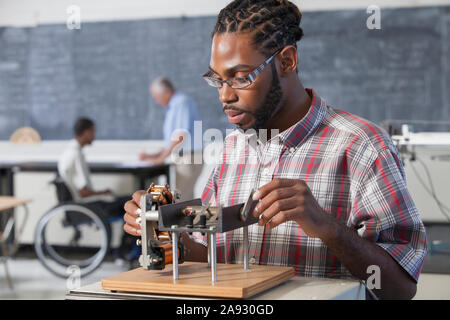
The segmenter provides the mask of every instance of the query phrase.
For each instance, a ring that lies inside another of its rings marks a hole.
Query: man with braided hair
[[[300,24],[302,15],[296,6],[288,1],[234,0],[220,12],[213,33],[209,70],[204,76],[207,83],[218,89],[219,98],[230,122],[238,128],[226,137],[219,162],[211,174],[202,196],[202,203],[229,206],[245,202],[252,189],[258,189],[253,198],[260,201],[253,212],[260,222],[249,227],[249,246],[250,263],[257,264],[294,266],[297,276],[369,279],[377,269],[380,282],[374,281],[375,293],[379,298],[396,299],[410,299],[415,295],[417,282],[427,250],[425,230],[417,210],[406,187],[405,174],[397,151],[386,132],[371,122],[341,110],[329,107],[312,89],[304,89],[298,75],[298,53],[296,43],[304,36]],[[225,263],[243,263],[243,238],[242,229],[217,235],[218,262]],[[125,206],[125,231],[139,236],[139,225],[135,223],[141,191],[137,191]],[[206,240],[199,235],[192,238],[185,235],[183,240],[193,259],[206,261]]]

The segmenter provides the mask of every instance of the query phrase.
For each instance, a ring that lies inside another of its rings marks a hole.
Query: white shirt
[[[76,139],[72,139],[58,161],[58,170],[59,174],[66,184],[70,191],[75,202],[109,201],[108,202],[114,201],[114,196],[109,194],[101,195],[95,195],[87,197],[81,197],[78,191],[86,187],[93,190],[92,183],[90,177],[90,171],[80,144]]]
[[[72,139],[58,161],[58,170],[59,174],[66,184],[72,194],[75,201],[82,199],[78,191],[86,187],[92,190],[92,183],[90,179],[90,172],[80,144],[77,140]]]

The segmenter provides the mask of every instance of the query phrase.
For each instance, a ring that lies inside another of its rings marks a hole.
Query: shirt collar
[[[312,101],[311,105],[306,115],[296,123],[287,129],[272,138],[267,142],[278,142],[288,147],[296,147],[310,135],[320,124],[326,115],[327,109],[326,102],[315,93],[313,89],[309,89],[305,89],[310,96]],[[265,141],[260,139],[256,139],[259,144],[265,145]],[[253,137],[256,133],[249,133],[251,134],[246,134],[247,138]]]
[[[79,142],[77,141],[79,140],[73,139],[70,142],[71,147],[73,147],[73,148],[81,150],[82,148]]]
[[[290,127],[279,134],[280,142],[289,147],[296,147],[308,137],[320,124],[323,120],[325,116],[327,111],[327,107],[326,102],[315,93],[313,89],[306,89],[307,93],[310,95],[312,102],[307,114],[299,121]]]

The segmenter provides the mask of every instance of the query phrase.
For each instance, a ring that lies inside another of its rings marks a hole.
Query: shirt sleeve
[[[425,229],[415,205],[407,189],[404,173],[397,154],[389,149],[380,152],[372,165],[367,171],[357,189],[352,207],[351,218],[351,226],[355,228],[360,236],[374,242],[389,253],[401,267],[403,267],[414,280],[418,281],[420,273],[427,250],[427,246]]]

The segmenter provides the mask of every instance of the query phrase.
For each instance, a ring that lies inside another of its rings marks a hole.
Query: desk
[[[8,248],[8,240],[10,236],[14,232],[15,218],[14,213],[9,216],[8,220],[2,232],[0,232],[0,242],[2,255],[1,259],[4,264],[5,268],[6,276],[8,283],[9,287],[12,288],[12,281],[8,269],[7,264],[7,260],[9,256],[15,253],[18,248],[18,244],[17,237],[12,244],[12,248]],[[19,236],[22,232],[28,215],[28,211],[26,205],[28,203],[32,200],[28,199],[20,199],[12,197],[6,196],[0,196],[0,212],[13,209],[20,206],[24,206],[26,212],[26,216],[18,232]]]
[[[16,207],[27,204],[28,203],[32,200],[28,199],[20,199],[8,196],[0,196],[0,212],[3,211],[13,209]]]
[[[365,290],[363,286],[359,281],[322,278],[315,278],[295,277],[273,288],[252,297],[250,300],[327,300],[331,299],[342,300],[365,300]],[[102,289],[100,281],[92,284],[81,287],[78,289],[71,290],[67,293],[65,298],[69,300],[144,300],[167,299],[208,300],[211,298],[197,297],[191,297],[134,293],[111,292]]]
[[[138,164],[131,164],[119,162],[90,162],[88,163],[91,173],[103,173],[126,174],[132,174],[139,178],[139,188],[144,190],[147,186],[146,181],[147,179],[161,175],[165,175],[167,179],[166,181],[170,182],[171,174],[170,176],[171,164],[154,165],[142,163]],[[13,195],[14,185],[14,173],[21,171],[24,172],[57,172],[57,162],[22,162],[20,163],[0,163],[0,194],[9,195]]]

